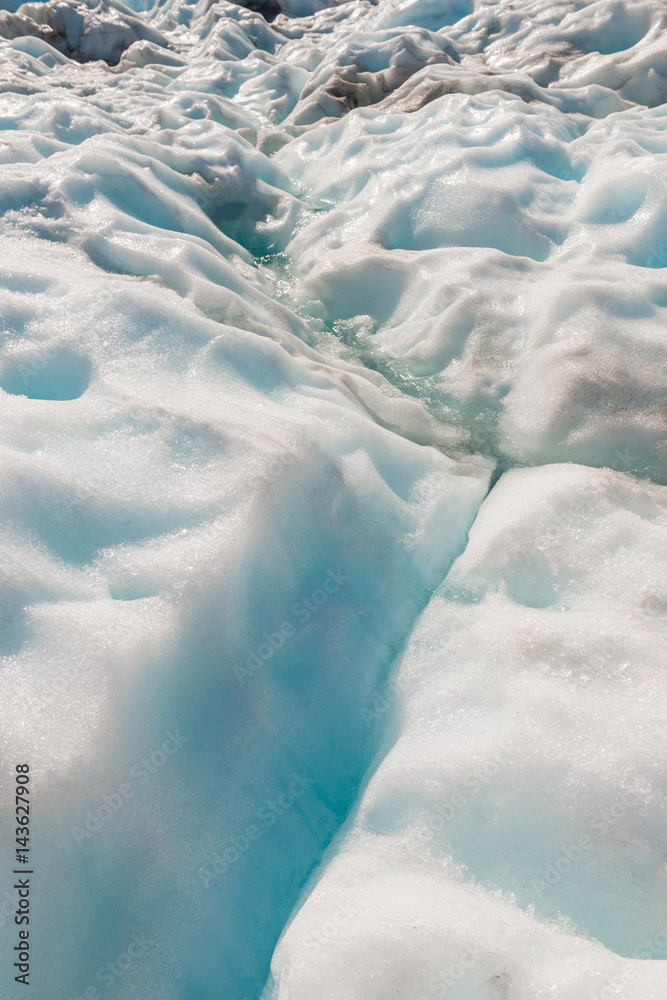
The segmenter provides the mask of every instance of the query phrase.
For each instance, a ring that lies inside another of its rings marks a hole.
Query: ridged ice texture
[[[7,806],[16,762],[30,761],[33,797],[32,1000],[466,1000],[663,1000],[667,993],[666,695],[667,543],[667,238],[667,10],[661,1],[433,0],[251,0],[249,9],[226,1],[62,0],[24,4],[0,0],[0,677],[2,788],[0,871],[0,1000],[28,994],[14,979],[13,817]]]

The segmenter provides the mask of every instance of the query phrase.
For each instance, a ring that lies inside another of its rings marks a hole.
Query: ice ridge
[[[3,802],[19,760],[31,762],[36,873],[32,1000],[436,1000],[608,1000],[616,994],[658,1000],[667,994],[667,880],[664,652],[667,627],[667,371],[664,328],[667,303],[667,10],[660,0],[351,0],[45,1],[0,0],[0,439],[1,743]],[[10,836],[1,838],[0,1000],[23,996],[14,976]]]

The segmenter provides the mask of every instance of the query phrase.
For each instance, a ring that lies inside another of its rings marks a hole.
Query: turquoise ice
[[[664,328],[667,303],[667,13],[659,1],[442,0],[258,0],[252,4],[59,0],[21,5],[0,0],[0,590],[2,829],[0,860],[0,1000],[24,996],[15,974],[14,814],[9,806],[17,762],[30,762],[32,801],[31,1000],[567,1000],[663,1000],[667,989],[666,701],[667,371]]]

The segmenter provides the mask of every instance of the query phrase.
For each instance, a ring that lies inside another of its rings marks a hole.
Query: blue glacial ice
[[[0,1000],[431,1000],[664,1000],[667,995],[667,696],[664,680],[667,627],[667,10],[660,0],[248,0],[248,7],[221,0],[52,0],[30,3],[0,0],[0,514],[0,830]],[[13,779],[20,761],[30,762],[32,798],[31,987],[16,983]]]

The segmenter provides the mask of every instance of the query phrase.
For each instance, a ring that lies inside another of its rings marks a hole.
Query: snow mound
[[[0,751],[3,798],[0,879],[0,1000],[18,1000],[24,985],[16,982],[11,793],[17,762],[29,761],[34,811],[33,1000],[434,1000],[612,1000],[663,1000],[667,992],[664,688],[667,449],[666,6],[658,0],[245,0],[61,0],[24,4],[0,0],[0,457]]]
[[[166,48],[167,42],[161,33],[135,16],[131,10],[117,0],[49,0],[45,3],[24,3],[14,12],[0,11],[0,36],[9,39],[25,36],[33,36],[44,41],[66,56],[82,63],[103,59],[110,65],[117,64],[123,52],[138,39]]]

